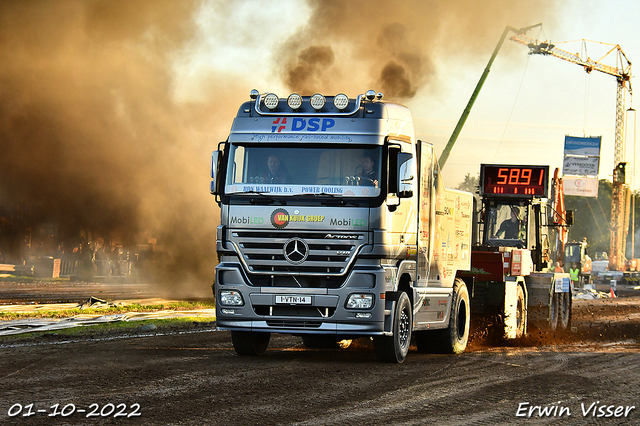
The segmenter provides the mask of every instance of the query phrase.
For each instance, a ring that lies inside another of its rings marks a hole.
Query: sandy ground
[[[493,342],[476,329],[467,352],[457,356],[421,354],[413,346],[407,360],[401,365],[378,363],[369,340],[356,340],[348,349],[324,350],[305,349],[300,337],[274,334],[267,352],[261,357],[241,357],[234,353],[229,333],[216,330],[214,322],[185,323],[175,327],[151,329],[108,330],[71,337],[61,334],[49,334],[18,340],[0,336],[0,423],[30,425],[55,424],[236,425],[403,425],[588,424],[604,422],[608,424],[640,424],[640,297],[631,289],[619,289],[622,297],[615,299],[574,300],[573,331],[548,335],[534,332],[520,342]]]

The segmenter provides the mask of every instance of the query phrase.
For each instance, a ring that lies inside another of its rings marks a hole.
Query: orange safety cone
[[[610,290],[610,297],[612,298],[616,298],[616,297],[613,287],[611,287]]]

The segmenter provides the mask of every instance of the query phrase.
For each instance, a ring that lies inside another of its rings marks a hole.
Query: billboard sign
[[[580,196],[587,197],[597,197],[598,193],[598,179],[595,177],[582,177],[566,176],[563,177],[563,183],[564,195]]]
[[[599,169],[599,157],[587,157],[565,156],[563,164],[563,175],[590,176],[597,177]]]
[[[592,156],[600,156],[601,136],[593,137],[581,137],[565,136],[564,155]]]

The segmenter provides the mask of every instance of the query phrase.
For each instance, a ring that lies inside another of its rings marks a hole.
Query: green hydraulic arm
[[[474,90],[469,101],[460,118],[448,142],[439,158],[439,166],[442,170],[454,145],[469,115],[473,105],[490,71],[491,67],[509,32],[513,32],[517,34],[523,34],[531,29],[543,25],[539,23],[535,25],[530,26],[519,29],[514,28],[510,26],[506,26],[481,77]]]

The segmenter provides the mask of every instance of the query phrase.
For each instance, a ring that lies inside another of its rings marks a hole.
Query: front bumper
[[[355,267],[347,277],[343,285],[337,288],[259,287],[250,285],[238,263],[221,263],[216,268],[214,291],[216,302],[216,321],[218,329],[302,334],[309,333],[372,336],[385,334],[385,319],[390,311],[386,309],[384,269],[380,267]],[[350,294],[372,294],[374,302],[370,309],[347,309],[345,305]],[[244,304],[240,306],[225,306],[220,303],[220,290],[233,290],[241,293]],[[280,303],[282,298],[277,296],[297,296],[304,299],[304,304]]]

